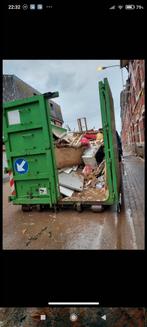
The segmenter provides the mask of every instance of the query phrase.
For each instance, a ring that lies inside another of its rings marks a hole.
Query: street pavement
[[[35,207],[32,212],[21,212],[21,206],[16,206],[8,202],[8,196],[10,193],[9,182],[3,183],[3,248],[6,249],[80,249],[131,249],[135,250],[140,249],[144,249],[144,161],[134,156],[129,156],[125,155],[123,163],[123,186],[122,207],[120,215],[116,212],[116,206],[107,207],[104,212],[98,213],[93,213],[90,209],[86,209],[81,213],[76,212],[75,210],[63,209],[56,213],[50,210],[42,212],[37,211]]]
[[[144,208],[145,200],[144,196],[145,190],[145,177],[144,179],[145,173],[144,160],[138,157],[132,156],[127,156],[127,154],[124,158],[124,173],[123,178],[124,200],[126,220],[126,224],[124,224],[124,228],[123,233],[127,232],[128,227],[131,231],[132,237],[131,241],[132,243],[132,247],[138,249],[143,249],[145,242],[145,221]],[[125,244],[122,243],[122,247],[125,248]]]

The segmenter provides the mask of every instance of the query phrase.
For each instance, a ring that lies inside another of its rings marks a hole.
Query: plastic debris
[[[96,138],[96,134],[90,133],[88,133],[84,135],[84,137],[91,140],[95,140]]]
[[[85,137],[84,137],[80,140],[81,144],[88,145],[89,145],[89,140]]]
[[[96,185],[96,189],[102,189],[103,187],[102,183],[97,183]]]
[[[93,170],[94,169],[90,166],[92,165],[86,165],[83,170],[82,172],[84,176],[86,176],[90,174]]]

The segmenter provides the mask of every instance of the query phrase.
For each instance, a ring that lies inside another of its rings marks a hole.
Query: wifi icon
[[[123,5],[119,5],[118,7],[120,10],[123,9]]]

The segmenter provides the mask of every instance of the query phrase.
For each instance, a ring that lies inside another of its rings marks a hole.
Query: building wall
[[[123,149],[127,151],[131,151],[131,152],[144,157],[144,144],[145,118],[144,83],[145,73],[144,60],[129,60],[128,65],[128,74],[129,74],[125,89],[121,95],[121,111],[122,131],[121,136],[122,134],[122,141]]]

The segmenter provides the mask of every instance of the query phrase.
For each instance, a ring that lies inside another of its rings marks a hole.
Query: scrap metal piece
[[[67,174],[63,172],[59,174],[59,182],[60,186],[63,186],[73,190],[80,191],[84,190],[83,189],[84,181],[84,177],[81,175],[79,175],[74,172],[70,173],[71,174]]]

